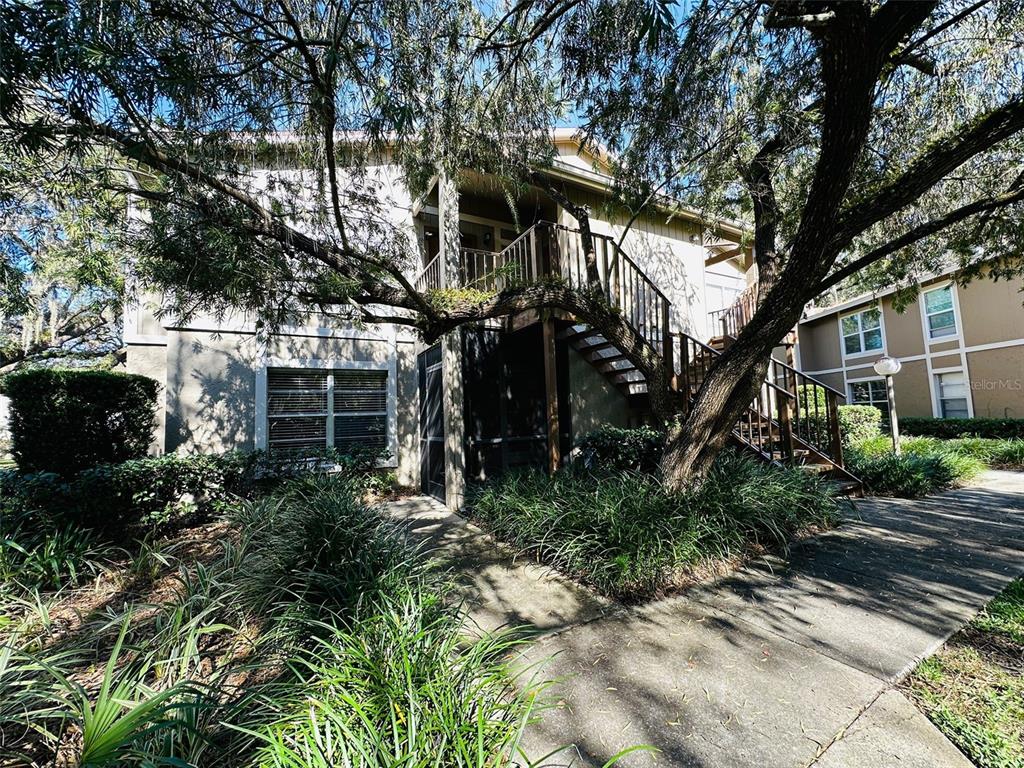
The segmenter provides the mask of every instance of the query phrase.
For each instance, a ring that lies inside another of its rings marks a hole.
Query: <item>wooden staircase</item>
[[[860,494],[862,484],[844,466],[838,418],[838,403],[845,395],[773,357],[762,388],[732,432],[733,442],[767,462],[800,466],[833,480],[838,493]],[[683,394],[683,404],[688,407],[694,400],[715,359],[753,315],[756,304],[756,285],[747,291],[717,319],[722,331],[711,346],[685,333],[671,330],[671,302],[610,237],[594,234],[594,243],[600,282],[609,303],[620,311],[623,318],[669,364],[674,374],[671,386]],[[587,285],[586,259],[578,229],[548,222],[538,222],[500,253],[463,249],[461,275],[463,284],[490,290],[501,290],[505,285],[555,277],[578,289]],[[632,402],[641,402],[649,396],[647,380],[619,348],[585,324],[573,323],[559,335]],[[421,291],[443,286],[441,272],[435,258],[415,281]]]

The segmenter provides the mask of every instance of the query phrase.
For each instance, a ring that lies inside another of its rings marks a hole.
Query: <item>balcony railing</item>
[[[548,277],[557,277],[575,289],[587,285],[587,263],[581,235],[578,229],[550,222],[538,222],[499,252],[461,247],[459,265],[459,287],[471,287],[489,291],[501,291],[510,286],[529,284]],[[593,241],[600,284],[610,304],[619,310],[632,328],[661,354],[665,354],[670,341],[671,302],[617,245],[614,238],[594,233]],[[417,290],[428,291],[447,287],[441,261],[438,255],[424,269],[414,282]]]

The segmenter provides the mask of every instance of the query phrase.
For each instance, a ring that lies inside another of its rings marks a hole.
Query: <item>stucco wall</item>
[[[798,330],[799,350],[800,359],[803,370],[808,371],[825,370],[840,367],[842,363],[839,347],[837,322],[834,316],[825,318],[819,321],[800,325]]]
[[[1024,292],[1024,279],[995,281],[986,278],[973,281],[965,287],[958,288],[959,303],[964,327],[964,342],[966,347],[1024,338]]]
[[[167,414],[166,451],[188,453],[254,449],[255,399],[255,380],[254,367],[259,349],[255,336],[250,334],[225,333],[218,336],[202,331],[173,331],[168,335],[167,358]]]
[[[926,362],[922,360],[904,362],[901,371],[894,379],[894,390],[897,402],[897,410],[900,415],[919,417],[932,417],[932,400]],[[868,375],[874,375],[873,371],[869,370]]]
[[[569,384],[569,397],[572,433],[571,442],[574,447],[579,437],[604,425],[623,427],[629,424],[629,410],[626,398],[599,372],[575,350],[570,348],[568,352]]]
[[[279,360],[297,364],[303,361],[370,361],[384,363],[396,359],[397,391],[395,428],[398,441],[397,470],[400,483],[412,485],[418,481],[418,400],[415,347],[411,338],[403,340],[301,336],[280,336],[270,339],[264,347],[254,335],[230,332],[215,334],[206,331],[176,330],[169,333],[167,351],[167,414],[166,451],[213,452],[254,449],[256,430],[256,371],[268,361]]]
[[[1024,347],[1018,346],[974,352],[967,355],[971,392],[976,417],[1014,418],[1024,418]]]
[[[890,299],[884,298],[881,302],[883,314],[883,320],[886,350],[889,355],[900,357],[916,355],[923,353],[923,335],[921,319],[916,303],[907,308],[902,314],[896,312]],[[838,331],[835,342],[838,346]]]
[[[154,438],[149,451],[151,455],[159,455],[164,452],[166,419],[166,347],[157,345],[149,346],[129,345],[126,350],[125,370],[129,373],[144,375],[157,381],[159,385],[156,408]]]

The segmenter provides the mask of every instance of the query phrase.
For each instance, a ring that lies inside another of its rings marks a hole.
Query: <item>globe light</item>
[[[902,368],[902,364],[898,359],[888,356],[884,356],[875,362],[873,367],[876,373],[881,376],[890,376],[898,374]]]

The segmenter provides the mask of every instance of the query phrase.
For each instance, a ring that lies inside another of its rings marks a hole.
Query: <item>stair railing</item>
[[[733,429],[733,436],[767,460],[783,463],[791,463],[795,455],[794,424],[792,416],[795,395],[766,377],[753,400]],[[677,379],[680,391],[684,393],[683,402],[687,411],[720,352],[685,333],[674,333],[673,337]]]
[[[592,237],[599,280],[609,304],[620,311],[622,317],[630,327],[658,352],[665,359],[671,360],[671,302],[667,297],[632,259],[620,249],[614,238],[593,232]],[[579,229],[548,222],[542,222],[535,226],[541,236],[546,234],[551,246],[541,254],[549,258],[552,272],[574,288],[584,288],[588,282],[585,253]]]
[[[842,474],[855,479],[845,470],[838,414],[839,401],[846,398],[840,392],[772,357],[765,380],[753,401],[734,427],[733,436],[769,460],[792,464],[798,456],[798,451],[815,454],[826,461]],[[675,333],[676,374],[685,407],[689,408],[720,352],[684,333]]]
[[[838,405],[847,398],[841,392],[773,357],[770,361],[767,378],[794,396],[793,427],[795,436],[841,467],[844,463]]]
[[[746,288],[729,307],[708,313],[714,332],[719,332],[724,337],[736,337],[741,329],[748,323],[753,316],[757,306],[758,284],[755,282]]]

